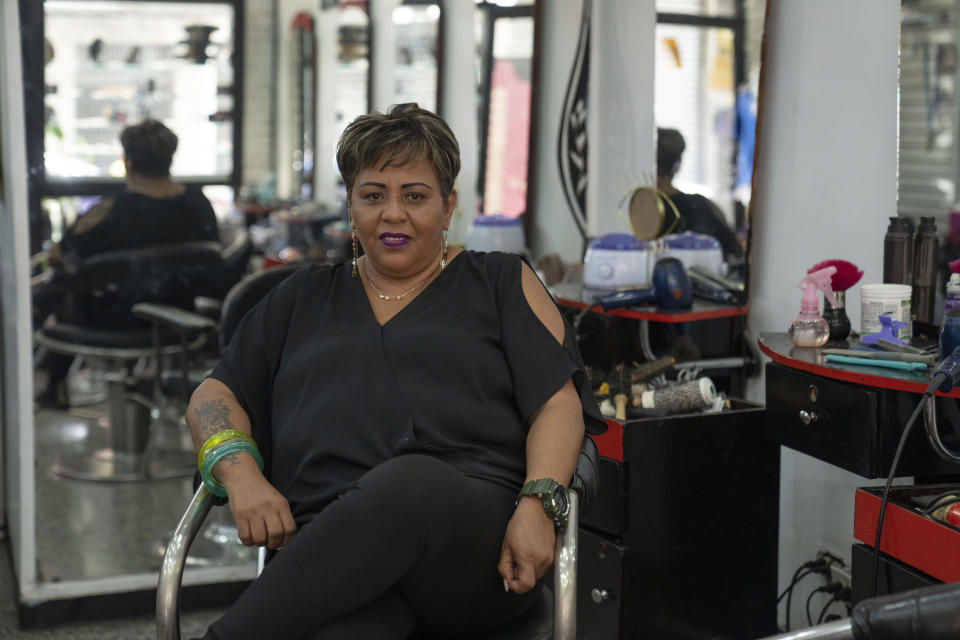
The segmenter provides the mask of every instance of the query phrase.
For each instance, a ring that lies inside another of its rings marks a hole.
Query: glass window
[[[661,13],[689,14],[691,15],[714,16],[731,17],[735,15],[735,0],[656,0],[656,10]]]
[[[179,145],[171,171],[177,178],[200,177],[228,178],[233,170],[233,50],[234,10],[229,4],[195,3],[47,0],[44,4],[45,36],[44,164],[48,180],[123,177],[123,167],[119,133],[127,125],[149,118],[161,120],[179,136]]]
[[[674,184],[680,191],[704,195],[716,203],[732,225],[734,220],[733,194],[736,146],[735,80],[734,75],[734,35],[731,29],[665,24],[658,24],[656,28],[655,91],[655,118],[658,127],[679,129],[685,141],[685,149]]]
[[[338,11],[338,40],[337,49],[336,86],[334,99],[337,128],[336,139],[345,127],[357,117],[368,112],[369,35],[369,18],[366,9],[342,3]]]
[[[500,17],[495,20],[493,28],[493,49],[487,119],[486,152],[482,207],[485,214],[500,214],[511,217],[522,215],[526,209],[527,178],[531,93],[531,82],[534,22],[532,17]]]
[[[416,102],[421,107],[430,111],[437,111],[438,47],[440,9],[438,4],[400,5],[393,10],[393,21],[395,28],[396,60],[396,76],[395,103]]]

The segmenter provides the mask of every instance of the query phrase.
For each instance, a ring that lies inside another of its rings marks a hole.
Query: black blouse
[[[373,312],[359,278],[352,277],[349,266],[309,266],[290,276],[245,317],[212,375],[230,388],[248,414],[272,483],[289,501],[298,524],[315,514],[368,470],[397,455],[416,452],[440,457],[465,474],[519,490],[525,467],[524,445],[530,416],[572,377],[581,397],[588,432],[601,432],[605,427],[594,400],[569,326],[562,347],[530,308],[521,288],[521,259],[510,254],[463,251],[412,301],[381,327]]]
[[[83,234],[66,233],[62,244],[62,251],[83,258],[108,251],[190,241],[218,241],[217,220],[211,204],[198,187],[189,185],[182,194],[166,198],[155,198],[142,194],[124,190],[116,196],[110,209],[105,218]]]

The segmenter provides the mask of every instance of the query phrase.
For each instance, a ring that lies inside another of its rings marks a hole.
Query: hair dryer
[[[659,260],[653,268],[652,287],[619,291],[600,298],[600,304],[605,311],[615,308],[653,303],[661,310],[671,310],[686,309],[692,307],[692,288],[689,276],[682,262],[678,258],[668,257]]]

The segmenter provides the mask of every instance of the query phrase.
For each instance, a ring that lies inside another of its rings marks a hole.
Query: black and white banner
[[[583,5],[581,24],[575,56],[563,103],[558,140],[558,159],[561,182],[566,200],[582,237],[587,239],[586,200],[587,178],[587,160],[588,138],[587,133],[590,38],[590,21],[592,0],[584,0]]]

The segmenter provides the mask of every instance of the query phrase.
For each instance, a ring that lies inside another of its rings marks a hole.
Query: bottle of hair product
[[[952,273],[950,278],[947,283],[946,290],[946,297],[944,310],[944,314],[957,307],[960,306],[960,273]]]
[[[910,274],[913,238],[911,228],[906,218],[895,216],[890,218],[890,222],[884,238],[883,269],[883,283],[904,284],[910,285]]]
[[[922,217],[915,236],[913,256],[911,312],[915,321],[927,323],[933,322],[939,245],[935,221],[934,217]]]
[[[960,274],[954,272],[947,284],[947,297],[945,302],[943,318],[940,326],[939,341],[941,358],[952,353],[953,349],[960,345]]]
[[[798,285],[804,292],[801,301],[801,310],[789,327],[788,333],[794,345],[800,347],[821,347],[827,342],[830,332],[829,323],[820,315],[817,289],[822,290],[830,303],[836,306],[837,302],[831,287],[831,278],[838,269],[834,266],[830,266],[808,274]]]

